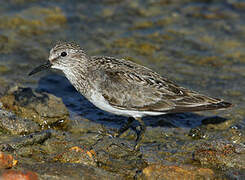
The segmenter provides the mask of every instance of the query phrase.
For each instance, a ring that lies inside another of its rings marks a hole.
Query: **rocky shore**
[[[26,88],[14,86],[3,92],[0,100],[1,104],[0,115],[1,140],[0,147],[0,166],[2,177],[23,177],[23,179],[79,179],[83,178],[88,179],[96,179],[98,178],[107,179],[177,179],[181,178],[188,179],[234,179],[237,177],[242,177],[245,169],[245,147],[243,143],[245,139],[244,131],[233,125],[232,120],[222,119],[215,117],[204,118],[200,126],[193,128],[168,127],[161,125],[154,127],[148,126],[143,143],[139,152],[133,152],[134,139],[136,135],[134,130],[131,129],[126,132],[122,138],[115,138],[108,136],[107,132],[116,130],[118,129],[106,127],[99,123],[77,116],[70,120],[69,112],[66,108],[61,99],[51,94],[43,92],[39,93],[30,88]]]

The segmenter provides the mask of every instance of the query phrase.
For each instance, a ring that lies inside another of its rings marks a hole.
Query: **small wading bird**
[[[78,44],[72,43],[58,43],[51,49],[48,61],[44,64],[36,68],[28,74],[31,75],[46,69],[52,68],[62,70],[66,77],[76,89],[79,92],[97,107],[105,111],[115,114],[129,117],[128,122],[123,125],[118,131],[117,136],[119,136],[129,128],[134,119],[140,123],[140,130],[137,136],[135,150],[138,150],[140,142],[146,129],[145,125],[141,118],[145,116],[151,116],[160,115],[168,113],[175,113],[200,111],[230,108],[231,104],[220,99],[209,97],[179,86],[175,84],[166,78],[151,70],[145,67],[123,59],[118,59],[111,57],[98,56],[94,57],[89,56]]]

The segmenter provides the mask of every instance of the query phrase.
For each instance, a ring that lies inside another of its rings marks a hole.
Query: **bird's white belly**
[[[93,91],[91,96],[90,101],[97,107],[103,110],[114,114],[130,117],[142,117],[148,115],[153,116],[157,115],[166,114],[163,112],[159,112],[145,111],[127,110],[118,109],[110,105],[104,98],[101,94],[95,91]]]

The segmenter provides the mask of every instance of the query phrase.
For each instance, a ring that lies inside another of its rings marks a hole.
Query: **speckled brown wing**
[[[103,97],[107,100],[110,105],[119,109],[136,110],[140,111],[171,112],[183,112],[198,111],[216,109],[225,108],[230,106],[231,104],[219,99],[214,99],[176,85],[172,82],[162,77],[158,74],[145,67],[136,64],[129,61],[124,61],[116,59],[111,59],[107,57],[108,59],[107,65],[104,65],[104,70],[102,75],[104,80],[99,84],[99,89],[101,89]]]

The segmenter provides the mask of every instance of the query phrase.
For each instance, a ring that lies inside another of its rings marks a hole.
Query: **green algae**
[[[149,43],[145,42],[139,43],[135,40],[137,39],[122,38],[120,39],[115,40],[111,46],[117,47],[120,48],[126,48],[131,49],[137,53],[141,55],[152,55],[159,49],[156,45]]]
[[[9,68],[4,65],[0,65],[0,74],[3,74],[9,72]]]
[[[135,30],[139,29],[137,30],[141,29],[145,29],[153,27],[154,23],[151,21],[146,21],[144,22],[139,22],[135,24],[132,28],[132,30],[133,30],[137,29]]]
[[[12,17],[6,16],[2,16],[0,19],[0,28],[6,30],[13,30],[15,31],[22,36],[27,36],[40,35],[50,31],[56,29],[56,27],[62,26],[66,24],[66,18],[61,9],[57,7],[53,8],[44,8],[34,7],[21,12],[20,14],[13,15]],[[31,14],[32,18],[29,18]]]

